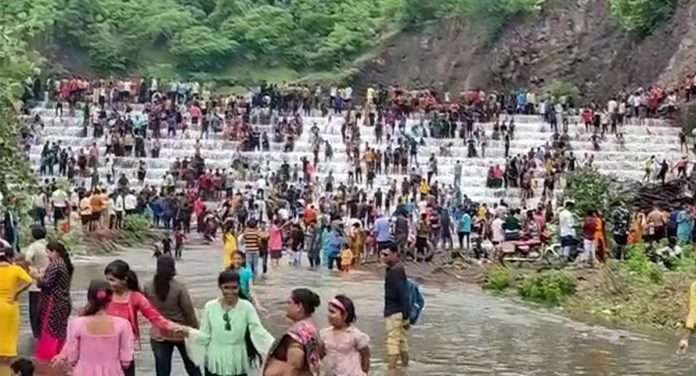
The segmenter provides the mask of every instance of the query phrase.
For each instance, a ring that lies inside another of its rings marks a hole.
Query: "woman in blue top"
[[[321,251],[322,253],[321,258],[327,266],[330,266],[330,249],[331,231],[329,226],[323,225],[320,231],[321,241]]]
[[[693,225],[693,219],[687,208],[683,208],[678,212],[677,219],[677,237],[679,241],[683,244],[689,244],[691,241]]]
[[[466,241],[466,249],[470,249],[470,235],[472,227],[472,218],[468,212],[464,212],[457,220],[457,227],[460,249],[464,249],[464,238]]]
[[[246,266],[246,257],[243,251],[236,251],[232,257],[232,262],[227,270],[238,272],[240,279],[240,283],[239,288],[242,295],[248,297],[255,307],[257,311],[264,313],[268,311],[261,306],[256,296],[253,291],[253,285],[254,275],[250,268]]]

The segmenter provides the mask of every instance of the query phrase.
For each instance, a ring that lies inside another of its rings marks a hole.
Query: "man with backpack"
[[[386,335],[387,369],[386,376],[396,375],[397,360],[400,358],[403,367],[407,367],[409,360],[407,340],[408,330],[411,324],[411,304],[409,290],[409,285],[403,264],[400,261],[398,250],[393,243],[391,247],[380,250],[381,257],[386,266],[385,281],[385,302],[384,315],[386,322]]]

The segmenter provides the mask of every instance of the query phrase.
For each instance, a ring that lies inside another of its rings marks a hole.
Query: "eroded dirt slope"
[[[359,88],[370,83],[398,83],[408,86],[432,86],[453,91],[470,88],[502,88],[529,87],[533,78],[538,77],[548,82],[554,79],[573,82],[589,97],[604,98],[625,88],[646,87],[655,82],[671,84],[696,72],[696,2],[683,2],[672,19],[646,38],[638,39],[625,35],[612,18],[606,0],[571,0],[544,12],[539,16],[511,22],[493,43],[487,43],[461,21],[445,21],[429,25],[419,30],[402,33],[383,44],[381,53],[367,63],[356,77],[355,86]]]

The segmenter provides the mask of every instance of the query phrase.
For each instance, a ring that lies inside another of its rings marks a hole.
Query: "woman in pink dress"
[[[127,320],[130,324],[131,329],[134,336],[134,341],[139,343],[140,335],[140,331],[138,321],[138,313],[142,314],[153,326],[162,331],[175,331],[181,328],[180,326],[164,318],[150,302],[145,295],[141,293],[137,277],[126,262],[122,260],[115,260],[107,265],[104,272],[106,279],[109,283],[113,292],[113,297],[106,308],[106,313],[112,316],[119,317]],[[126,376],[135,376],[135,360],[124,371]]]
[[[283,242],[281,220],[277,218],[273,223],[270,229],[269,234],[269,247],[271,259],[272,263],[271,264],[273,268],[277,268],[279,265],[279,260],[281,259],[282,255]]]
[[[338,295],[329,302],[328,313],[328,320],[331,326],[321,330],[320,334],[322,343],[320,351],[324,362],[324,371],[326,376],[366,376],[370,368],[370,359],[369,336],[352,325],[356,318],[354,305],[351,299],[344,295]]]
[[[88,303],[79,317],[74,318],[68,323],[67,340],[62,352],[53,359],[55,364],[67,362],[72,370],[72,376],[124,376],[124,370],[132,363],[134,354],[134,337],[129,322],[125,319],[109,315],[106,311],[114,293],[107,281],[95,280],[90,283],[87,295]]]

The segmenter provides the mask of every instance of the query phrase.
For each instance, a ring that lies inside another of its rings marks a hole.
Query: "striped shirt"
[[[245,250],[247,252],[258,252],[260,248],[260,235],[257,229],[246,228],[243,234],[243,238]]]

